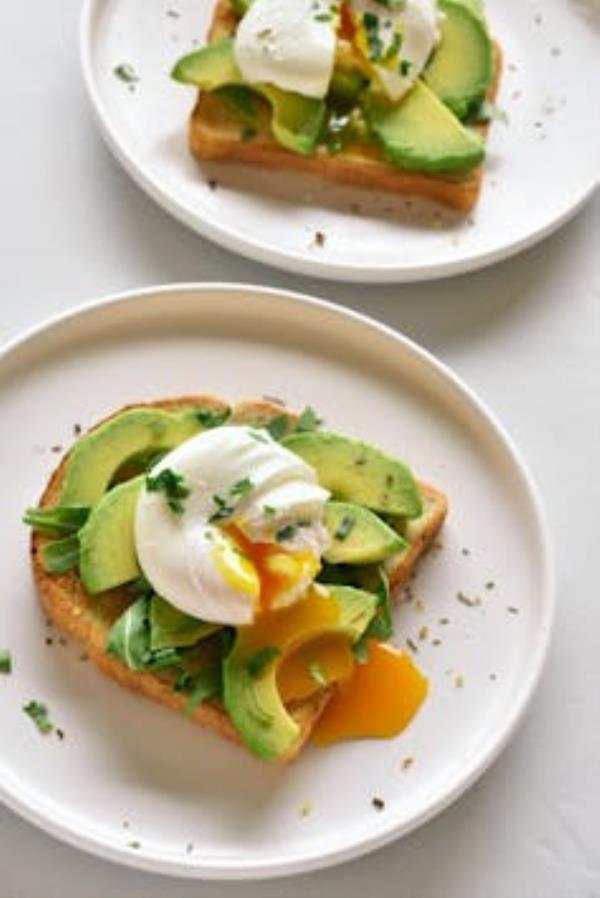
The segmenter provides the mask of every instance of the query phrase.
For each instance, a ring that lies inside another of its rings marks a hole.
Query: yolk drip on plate
[[[260,585],[259,605],[264,611],[285,604],[285,599],[302,583],[308,585],[316,576],[320,568],[320,559],[309,551],[291,553],[285,551],[279,546],[273,543],[252,543],[237,527],[226,527],[226,531],[256,571]]]
[[[340,684],[319,721],[313,733],[313,741],[321,747],[346,739],[367,738],[387,738],[398,734],[408,725],[418,711],[428,692],[428,681],[417,668],[408,655],[385,643],[369,642],[369,659],[366,664],[355,664],[350,677]]]

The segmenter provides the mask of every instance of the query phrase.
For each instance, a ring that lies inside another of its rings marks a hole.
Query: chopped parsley
[[[323,422],[322,418],[320,418],[312,407],[307,406],[302,413],[295,428],[297,432],[305,432],[312,431],[318,428]]]
[[[50,722],[47,706],[35,700],[31,700],[28,704],[23,706],[23,710],[33,721],[41,734],[46,735],[50,733],[54,730],[54,725]]]
[[[334,534],[334,540],[342,541],[346,539],[356,524],[356,519],[349,515],[345,515],[342,519]]]
[[[12,658],[11,653],[7,650],[0,650],[0,673],[5,674],[10,674],[12,671]]]
[[[413,65],[411,61],[407,59],[401,59],[399,66],[399,72],[403,78],[409,75]]]
[[[235,511],[237,502],[251,491],[254,485],[250,478],[244,478],[230,487],[225,497],[217,494],[212,497],[215,509],[209,518],[209,522],[214,523],[225,520],[233,515]]]
[[[284,542],[293,539],[296,534],[298,530],[298,524],[288,524],[283,526],[277,530],[275,535],[277,542]]]
[[[223,425],[231,415],[231,408],[227,408],[223,410],[198,410],[195,414],[198,421],[207,429],[214,428]]]
[[[163,492],[167,501],[168,506],[174,514],[179,515],[183,514],[184,510],[184,505],[182,500],[186,499],[190,493],[190,489],[185,483],[183,476],[168,468],[164,468],[157,476],[153,477],[149,474],[146,478],[146,488],[151,492]]]
[[[246,663],[246,669],[251,677],[258,677],[274,659],[280,655],[280,649],[275,646],[265,646],[254,653],[249,657]]]
[[[122,63],[114,67],[113,72],[115,76],[125,83],[130,84],[135,83],[139,81],[139,77],[131,64],[127,63]]]
[[[378,15],[372,12],[367,11],[363,13],[363,25],[368,45],[369,57],[372,62],[377,62],[381,60],[383,55],[383,42],[380,33],[380,19]]]

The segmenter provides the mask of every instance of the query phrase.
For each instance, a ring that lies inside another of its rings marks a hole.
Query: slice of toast
[[[138,672],[130,670],[116,657],[106,653],[106,641],[112,625],[133,599],[129,591],[123,587],[92,597],[86,592],[76,571],[56,575],[47,573],[42,565],[42,551],[49,538],[34,530],[31,542],[31,553],[34,576],[42,605],[49,619],[61,630],[81,642],[86,654],[106,674],[122,685],[177,711],[183,711],[187,697],[174,690],[172,682],[160,672]],[[447,506],[445,496],[430,487],[423,486],[424,514],[409,525],[407,535],[410,545],[390,563],[390,579],[395,590],[405,584],[412,574],[418,560],[429,548],[444,520]],[[331,695],[331,689],[325,689],[309,699],[297,703],[289,709],[300,728],[300,736],[292,751],[283,761],[289,761],[300,752]],[[233,407],[230,423],[263,426],[284,413],[295,423],[297,416],[275,402],[262,400],[243,402]],[[240,744],[240,738],[221,704],[216,701],[207,701],[195,710],[192,716],[194,721],[216,731],[226,738]],[[223,401],[206,395],[196,395],[127,406],[119,410],[115,415],[129,408],[145,406],[174,410],[192,407],[218,411],[229,407]],[[57,505],[68,456],[67,454],[53,473],[40,500],[41,508]]]
[[[388,162],[375,144],[358,144],[347,146],[340,154],[331,155],[321,146],[313,156],[303,156],[283,148],[271,137],[269,111],[262,110],[254,127],[255,135],[251,141],[244,141],[241,136],[240,121],[215,94],[201,91],[189,122],[188,139],[191,150],[199,160],[230,161],[262,166],[274,171],[291,170],[339,183],[402,195],[425,198],[465,213],[473,209],[478,200],[483,178],[483,165],[463,175],[435,175],[404,170]],[[218,0],[207,39],[211,44],[235,32],[237,18],[229,0]],[[501,48],[495,43],[495,74],[487,98],[493,102],[497,93],[501,71]],[[489,125],[483,123],[477,129],[484,138],[487,134]]]

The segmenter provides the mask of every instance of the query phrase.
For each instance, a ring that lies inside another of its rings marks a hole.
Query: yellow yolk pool
[[[356,664],[349,678],[340,683],[313,732],[313,741],[321,747],[343,740],[361,738],[387,738],[397,735],[410,723],[422,704],[428,692],[428,681],[418,669],[408,655],[385,643],[369,642],[369,661],[365,664]]]

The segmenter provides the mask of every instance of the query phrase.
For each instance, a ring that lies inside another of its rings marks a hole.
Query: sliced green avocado
[[[422,504],[418,486],[410,470],[404,463],[389,456],[372,446],[337,434],[320,431],[293,433],[281,440],[284,446],[298,455],[316,470],[319,483],[333,494],[333,498],[369,508],[378,512],[412,518],[421,514]]]
[[[373,94],[365,101],[365,113],[373,135],[381,146],[386,157],[391,163],[408,170],[436,173],[458,174],[467,172],[482,162],[485,155],[483,142],[477,134],[464,126],[423,81],[417,81],[406,97],[396,106],[391,106]]]
[[[356,642],[365,630],[376,611],[377,596],[346,586],[332,586],[328,588],[330,600],[336,603],[338,611],[337,620],[327,627],[310,625],[292,630],[275,646],[257,640],[255,627],[243,627],[238,629],[235,643],[223,666],[224,705],[233,723],[247,747],[256,755],[269,761],[283,757],[292,749],[300,733],[300,728],[283,704],[277,688],[277,670],[283,658],[302,645],[326,635],[346,635],[351,642]],[[266,662],[257,672],[250,663],[261,651],[265,653]]]
[[[80,552],[79,568],[81,580],[89,593],[96,594],[116,587],[140,577],[141,572],[137,559],[134,538],[134,516],[138,499],[144,480],[142,475],[115,487],[107,493],[94,505],[84,526],[79,532]]]
[[[473,13],[463,0],[440,0],[439,6],[444,15],[441,24],[441,41],[423,75],[424,80],[440,99],[461,119],[468,117],[484,100],[493,78],[494,61],[493,46],[484,23],[478,15]]]
[[[325,524],[331,536],[331,543],[323,557],[328,564],[349,564],[360,565],[377,563],[406,548],[407,543],[404,539],[375,514],[364,507],[345,502],[329,501],[325,507]]]
[[[313,153],[317,145],[326,115],[326,106],[323,101],[279,89],[271,84],[252,85],[252,89],[270,104],[272,112],[271,127],[274,137],[279,144],[294,152],[307,155]],[[246,86],[235,59],[233,39],[227,38],[217,43],[211,44],[180,59],[172,71],[172,77],[181,83],[192,84],[206,91],[212,91],[233,86]]]
[[[107,490],[116,472],[127,459],[149,450],[170,449],[204,429],[198,417],[198,412],[193,408],[177,414],[146,407],[141,407],[124,411],[80,438],[69,454],[60,496],[60,505],[93,505]]]

